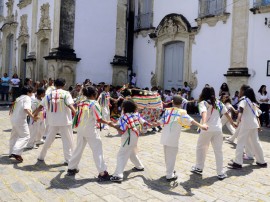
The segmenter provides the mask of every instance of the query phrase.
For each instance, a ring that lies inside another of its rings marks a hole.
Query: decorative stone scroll
[[[51,21],[49,15],[49,7],[50,7],[49,3],[44,4],[42,5],[40,11],[41,9],[41,16],[40,20],[39,27],[40,30],[45,29],[51,29]]]
[[[14,0],[9,0],[6,2],[7,10],[7,15],[6,20],[7,22],[12,21],[14,21],[14,16],[13,12]]]
[[[32,0],[20,0],[18,4],[16,5],[21,9],[31,4],[32,2]]]
[[[21,16],[20,19],[21,20],[20,27],[19,36],[29,35],[28,34],[27,19],[28,15],[27,17],[27,14],[25,14]]]

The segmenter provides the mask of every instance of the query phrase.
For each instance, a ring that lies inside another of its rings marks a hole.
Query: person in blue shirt
[[[2,91],[1,92],[2,100],[3,102],[5,97],[6,99],[4,100],[8,101],[9,99],[9,85],[10,79],[7,74],[8,73],[4,73],[3,77],[1,79],[1,89]]]

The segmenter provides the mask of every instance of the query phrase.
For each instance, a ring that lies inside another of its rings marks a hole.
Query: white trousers
[[[63,145],[63,149],[65,161],[66,162],[68,163],[71,158],[74,148],[74,137],[71,125],[63,126],[51,126],[50,124],[48,134],[46,138],[45,142],[38,158],[42,160],[44,160],[45,157],[48,150],[54,141],[57,133],[60,133]]]
[[[216,169],[217,175],[220,175],[224,173],[223,170],[223,154],[222,150],[223,138],[222,132],[218,131],[213,131],[206,132],[208,131],[202,131],[199,136],[197,143],[196,154],[196,167],[200,169],[204,169],[204,162],[205,164],[206,155],[210,142],[211,142],[214,151],[216,162]]]
[[[103,107],[101,108],[102,114],[102,119],[106,121],[110,121],[110,110],[109,106],[105,106],[107,107]],[[107,126],[107,124],[104,124],[104,126]]]
[[[166,167],[166,178],[169,179],[174,177],[174,170],[175,166],[176,158],[178,151],[178,147],[173,147],[165,145],[163,146],[164,150],[164,154]]]
[[[29,127],[30,133],[30,138],[28,143],[27,146],[34,146],[35,142],[41,141],[42,138],[45,133],[46,128],[45,125],[45,121],[43,120],[44,121],[39,121],[32,123],[34,124],[30,123]]]
[[[137,148],[138,138],[134,132],[130,132],[130,141],[129,145],[126,141],[128,137],[128,135],[126,132],[121,138],[121,144],[117,157],[117,164],[116,169],[113,175],[118,177],[123,178],[123,175],[124,169],[127,163],[128,159],[130,159],[133,164],[134,164],[136,168],[141,169],[144,167],[137,155],[138,150]]]
[[[222,126],[226,125],[226,126],[232,135],[236,134],[235,133],[235,129],[231,124],[225,115],[223,115],[221,119]]]
[[[30,137],[30,134],[28,124],[26,124],[22,126],[12,126],[11,136],[9,142],[9,154],[12,154],[21,155],[25,147],[26,147]]]
[[[263,152],[262,148],[259,142],[258,131],[258,129],[257,128],[253,129],[246,129],[243,127],[241,127],[239,131],[237,142],[237,145],[235,153],[235,158],[234,162],[241,165],[243,164],[243,157],[244,147],[248,145],[248,150],[251,150],[253,154],[254,153],[256,160],[256,162],[261,163],[265,163]]]
[[[68,169],[78,169],[78,165],[81,159],[83,151],[86,145],[87,142],[92,151],[94,161],[97,169],[99,173],[103,172],[107,170],[107,167],[105,163],[103,154],[102,143],[99,134],[96,134],[97,132],[94,134],[89,135],[89,131],[86,131],[83,133],[79,131],[78,130],[77,137],[77,145],[73,153],[68,165]],[[84,135],[84,133],[88,133],[88,134]]]

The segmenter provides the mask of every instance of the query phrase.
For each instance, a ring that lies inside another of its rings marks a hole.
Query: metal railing
[[[253,0],[253,7],[255,8],[263,6],[270,6],[270,0]]]
[[[199,17],[203,17],[212,16],[222,15],[226,11],[226,7],[225,0],[199,0]]]
[[[149,13],[141,14],[137,16],[135,16],[135,20],[134,27],[135,30],[144,29],[150,28],[153,27],[153,12],[151,12]]]

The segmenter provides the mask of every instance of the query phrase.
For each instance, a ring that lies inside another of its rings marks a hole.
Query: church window
[[[3,16],[4,15],[3,10],[4,12],[4,0],[0,0],[0,16]]]
[[[226,1],[224,0],[199,0],[199,17],[201,18],[206,17],[210,17],[214,16],[223,15],[225,13],[226,9]]]
[[[145,29],[149,29],[153,27],[153,0],[139,0],[138,13],[137,17],[136,15],[135,18],[135,30]]]

